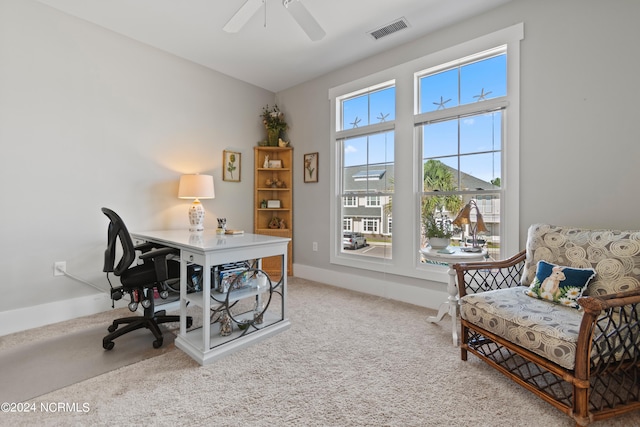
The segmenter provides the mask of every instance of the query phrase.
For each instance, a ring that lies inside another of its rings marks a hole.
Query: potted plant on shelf
[[[267,132],[267,140],[269,146],[277,146],[281,135],[288,127],[283,114],[277,105],[270,108],[268,104],[263,110],[261,115],[263,123]]]
[[[423,216],[423,233],[432,248],[437,249],[443,249],[449,246],[452,237],[460,231],[455,227],[453,226],[452,221],[447,215],[443,213],[443,208],[439,206],[439,208]]]

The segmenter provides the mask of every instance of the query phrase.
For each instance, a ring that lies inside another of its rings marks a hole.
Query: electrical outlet
[[[60,261],[54,263],[54,276],[63,276],[66,271],[66,261]]]
[[[318,251],[318,244],[317,242],[313,242],[312,247],[313,251]]]

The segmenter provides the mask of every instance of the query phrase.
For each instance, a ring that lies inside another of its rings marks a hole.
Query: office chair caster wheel
[[[108,332],[112,333],[113,332],[117,329],[117,325],[116,325],[113,324],[108,327]]]
[[[103,348],[106,350],[111,350],[114,348],[115,344],[113,341],[103,341]]]
[[[153,347],[156,349],[160,348],[163,344],[163,338],[159,338],[153,342]]]

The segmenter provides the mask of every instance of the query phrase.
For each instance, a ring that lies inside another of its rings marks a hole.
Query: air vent
[[[369,35],[376,40],[380,39],[387,36],[409,27],[408,21],[403,17],[392,22],[377,29],[370,31]]]

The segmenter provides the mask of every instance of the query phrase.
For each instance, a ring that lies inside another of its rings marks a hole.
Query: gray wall
[[[442,288],[442,284],[431,284],[405,278],[336,266],[329,263],[329,202],[332,192],[329,183],[330,157],[328,89],[523,21],[525,37],[521,45],[520,241],[524,246],[527,226],[536,222],[599,228],[638,229],[640,205],[636,188],[640,179],[640,146],[636,129],[640,96],[638,44],[640,29],[636,22],[640,12],[640,2],[633,0],[602,1],[598,0],[516,0],[506,5],[457,25],[436,32],[414,42],[331,73],[278,94],[278,101],[285,109],[292,124],[291,136],[295,143],[297,165],[305,152],[320,152],[319,184],[299,184],[294,188],[295,228],[294,262],[317,269],[421,287]],[[312,242],[318,242],[320,251],[312,252]],[[295,172],[300,182],[302,172],[299,167]],[[419,301],[432,306],[433,302]]]
[[[275,101],[275,94],[205,68],[63,14],[32,0],[0,0],[0,180],[2,199],[0,261],[0,313],[41,304],[99,294],[95,289],[67,277],[53,277],[53,262],[66,260],[68,272],[108,290],[102,266],[108,221],[99,209],[105,205],[119,212],[131,230],[188,227],[187,211],[190,201],[177,199],[178,180],[182,173],[204,173],[214,175],[216,199],[202,201],[207,211],[205,226],[215,228],[217,215],[228,218],[230,227],[252,230],[253,146],[264,136],[259,117],[262,106]],[[221,171],[223,149],[242,152],[242,179],[240,183],[223,182]],[[63,310],[83,310],[72,305]]]
[[[24,307],[36,313],[34,321],[47,322],[39,307],[53,301],[69,302],[59,315],[69,318],[82,313],[75,298],[96,296],[95,289],[67,277],[52,277],[53,262],[66,260],[69,272],[107,289],[101,269],[107,223],[99,208],[106,205],[120,212],[132,230],[186,227],[188,202],[177,199],[177,182],[181,173],[201,172],[215,175],[216,199],[203,202],[208,213],[206,226],[214,226],[215,216],[233,217],[232,228],[252,229],[252,147],[264,135],[257,117],[263,105],[277,101],[286,113],[295,150],[294,220],[294,263],[300,267],[445,292],[443,284],[334,266],[329,263],[329,88],[524,21],[526,39],[522,42],[520,228],[522,244],[529,223],[544,222],[590,227],[638,229],[636,186],[640,176],[637,166],[640,149],[635,130],[640,87],[637,80],[640,3],[635,0],[519,0],[429,36],[277,94],[251,86],[67,16],[32,0],[0,0],[0,182],[3,199],[0,226],[0,272],[0,324],[14,318],[11,313]],[[242,183],[226,183],[221,180],[222,149],[243,152]],[[303,153],[320,152],[319,184],[303,184],[302,165]],[[436,307],[441,300],[416,300],[420,304]],[[319,242],[319,251],[312,252],[312,242]]]

